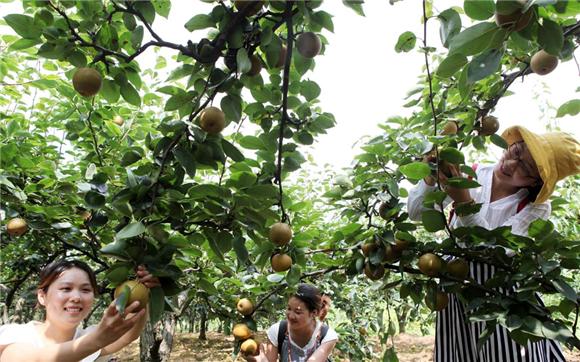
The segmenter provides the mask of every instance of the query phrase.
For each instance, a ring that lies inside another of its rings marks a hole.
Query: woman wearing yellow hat
[[[501,226],[511,226],[512,233],[527,236],[530,223],[538,219],[547,219],[551,211],[549,199],[558,181],[568,176],[580,173],[580,145],[571,135],[560,132],[541,134],[534,133],[521,126],[514,126],[503,132],[502,136],[507,142],[509,146],[499,161],[494,165],[476,167],[477,182],[482,186],[474,189],[459,189],[446,185],[448,176],[439,171],[439,180],[449,197],[444,204],[445,206],[452,202],[454,210],[458,205],[482,204],[478,213],[462,215],[451,211],[450,228],[464,226],[479,226],[488,229],[494,229]],[[450,295],[448,306],[437,314],[437,320],[434,362],[459,361],[566,361],[556,341],[542,340],[523,346],[519,345],[509,337],[506,329],[498,325],[495,331],[482,348],[477,348],[477,341],[484,329],[484,322],[470,323],[465,315],[464,305],[454,295]],[[408,211],[411,219],[420,220],[424,210],[423,201],[426,194],[436,190],[435,178],[431,176],[421,182],[409,192]],[[470,276],[481,285],[495,273],[495,267],[489,264],[470,262]],[[451,176],[461,176],[458,168],[450,165]]]

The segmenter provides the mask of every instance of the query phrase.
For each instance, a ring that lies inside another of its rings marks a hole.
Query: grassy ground
[[[174,347],[171,356],[171,361],[181,362],[202,361],[224,361],[228,362],[239,361],[243,361],[242,358],[233,359],[232,355],[234,342],[233,337],[213,332],[208,332],[206,341],[199,340],[197,334],[178,334],[175,339]],[[416,336],[408,334],[402,334],[395,337],[395,344],[400,362],[428,362],[433,360],[432,357],[434,338],[433,336]],[[122,351],[116,355],[119,361],[139,361],[139,347],[138,342],[134,342]],[[567,362],[580,362],[580,351],[575,350],[573,354],[566,350]],[[343,358],[339,355],[334,357],[334,361],[348,361],[348,359]],[[265,336],[259,336],[262,340]]]

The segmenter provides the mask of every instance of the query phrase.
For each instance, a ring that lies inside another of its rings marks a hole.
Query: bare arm
[[[332,352],[337,342],[338,341],[334,340],[332,341],[326,342],[320,345],[320,346],[311,356],[307,361],[308,362],[322,362],[326,361]]]
[[[74,362],[79,361],[88,356],[96,352],[119,338],[130,330],[144,314],[144,310],[125,318],[118,313],[113,302],[109,306],[105,312],[101,321],[95,331],[74,340],[62,343],[54,344],[50,344],[40,348],[26,343],[16,343],[8,345],[1,351],[0,362],[27,361],[35,362],[37,361]],[[135,306],[133,305],[127,308],[129,312],[134,310]]]

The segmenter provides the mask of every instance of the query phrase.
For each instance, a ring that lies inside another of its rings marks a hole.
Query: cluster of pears
[[[497,5],[504,5],[495,10],[495,21],[498,26],[504,29],[515,31],[521,31],[529,25],[535,14],[533,7],[530,7],[524,11],[525,0],[517,0],[513,1],[509,0],[499,0]],[[531,57],[530,67],[533,72],[539,75],[545,75],[553,71],[558,66],[558,57],[549,53],[544,50],[540,50]]]
[[[437,277],[444,273],[447,275],[460,280],[464,280],[468,278],[469,274],[469,264],[464,258],[456,258],[446,263],[437,255],[432,253],[424,253],[419,259],[417,265],[420,271],[425,275],[431,277]],[[426,297],[425,300],[427,306],[434,311],[439,311],[444,309],[448,304],[448,295],[438,290],[433,297]]]
[[[269,232],[269,239],[271,242],[279,247],[283,247],[289,243],[292,237],[292,231],[291,227],[287,223],[279,222],[272,225]],[[292,265],[293,261],[291,257],[287,254],[283,252],[277,252],[271,256],[271,263],[272,269],[276,272],[282,272],[288,270]]]
[[[382,253],[381,258],[382,262],[389,263],[397,262],[401,258],[403,251],[409,247],[410,241],[398,238],[397,237],[392,245],[390,243],[383,247],[373,241],[366,243],[361,246],[361,250],[364,256],[368,258],[374,253],[378,252]],[[386,271],[383,264],[373,265],[368,259],[364,265],[364,273],[370,280],[378,280],[384,277]]]
[[[127,280],[115,288],[114,294],[114,298],[117,299],[121,294],[126,287],[128,287],[130,292],[127,300],[126,307],[136,301],[139,301],[139,306],[135,313],[146,307],[149,302],[150,294],[150,289],[137,280]]]
[[[255,355],[259,354],[259,344],[257,340],[253,338],[253,333],[246,323],[239,323],[234,326],[233,331],[234,338],[241,343],[240,348],[241,352],[246,355]],[[236,305],[236,308],[239,313],[246,317],[252,314],[254,310],[254,306],[250,300],[246,298],[241,298]]]
[[[494,134],[500,129],[500,124],[496,116],[489,115],[485,115],[481,120],[480,126],[478,130],[480,136],[489,136]],[[454,120],[450,120],[445,123],[441,129],[440,132],[441,135],[455,135],[459,130],[459,126],[458,122]]]

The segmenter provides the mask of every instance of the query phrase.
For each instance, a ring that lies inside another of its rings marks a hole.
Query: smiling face
[[[496,179],[504,185],[519,188],[535,186],[542,182],[536,165],[529,150],[523,142],[518,142],[511,145],[504,153],[504,154],[494,169],[494,175]]]
[[[46,290],[38,289],[38,301],[46,310],[46,322],[52,324],[66,328],[74,328],[86,318],[90,312],[94,299],[94,291],[88,275],[84,270],[73,267],[62,272]]]
[[[288,302],[286,313],[286,319],[288,320],[289,326],[292,330],[304,329],[308,327],[314,323],[314,319],[317,315],[317,311],[309,311],[305,303],[300,299],[295,297],[291,297]]]

